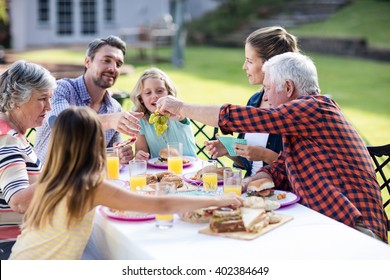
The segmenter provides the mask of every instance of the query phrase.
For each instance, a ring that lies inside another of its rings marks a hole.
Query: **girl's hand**
[[[140,160],[148,160],[150,155],[150,154],[142,150],[141,150],[137,152],[135,158],[135,159]]]
[[[236,208],[237,208],[243,205],[243,203],[244,199],[241,197],[233,193],[227,193],[229,194],[225,194],[217,198],[219,201],[217,202],[217,206],[219,207],[228,206],[232,206]]]

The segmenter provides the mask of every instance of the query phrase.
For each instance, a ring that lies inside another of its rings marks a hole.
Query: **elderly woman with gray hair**
[[[30,128],[34,128],[42,125],[47,112],[51,110],[50,99],[57,84],[55,78],[42,66],[24,61],[15,61],[0,77],[0,259],[7,259],[18,234],[22,215],[26,210],[32,197],[34,189],[34,184],[38,177],[42,166],[25,135],[26,131]]]

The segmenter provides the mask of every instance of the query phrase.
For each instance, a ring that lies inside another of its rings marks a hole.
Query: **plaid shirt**
[[[242,133],[249,132],[265,132],[283,135],[283,150],[275,162],[259,170],[267,173],[272,177],[277,188],[293,192],[301,197],[301,204],[352,227],[359,221],[387,242],[387,234],[380,190],[370,157],[363,141],[355,130],[345,117],[336,103],[323,95],[302,97],[271,109],[260,109],[252,107],[225,105],[221,107],[219,118],[219,125],[223,133],[236,132]]]
[[[92,101],[84,82],[83,76],[79,76],[78,78],[74,79],[65,78],[57,81],[58,85],[52,98],[51,101],[52,110],[47,114],[46,119],[47,121],[52,116],[57,116],[64,110],[71,106],[88,106]],[[37,129],[34,143],[35,147],[34,148],[37,155],[41,162],[45,163],[46,156],[48,148],[51,130],[48,122],[44,121],[43,125]],[[115,99],[111,97],[107,91],[106,92],[102,104],[97,114],[106,114],[120,112],[121,110],[121,106]],[[120,134],[113,129],[105,130],[105,138],[107,147],[111,147],[116,142],[121,142]]]

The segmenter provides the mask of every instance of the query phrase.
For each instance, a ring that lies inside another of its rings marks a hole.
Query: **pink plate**
[[[188,174],[184,174],[183,176],[183,180],[187,183],[198,186],[202,186],[203,184],[203,182],[199,180],[192,179],[195,175],[195,173],[190,173]],[[218,185],[223,185],[223,180],[218,180]]]
[[[160,161],[158,157],[154,158],[152,158],[148,160],[148,165],[155,168],[164,169],[168,169],[167,162],[164,162]],[[197,159],[198,158],[189,156],[185,156],[183,157],[189,161],[190,162],[183,164],[183,168],[185,168],[190,166],[194,163],[193,162],[197,160]]]
[[[99,210],[102,214],[102,215],[106,217],[114,220],[125,221],[138,222],[151,220],[155,219],[155,215],[141,213],[137,213],[133,216],[131,216],[119,215],[113,212],[108,208],[103,206],[99,206]]]

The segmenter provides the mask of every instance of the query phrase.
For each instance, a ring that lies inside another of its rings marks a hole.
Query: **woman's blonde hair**
[[[93,201],[97,186],[102,182],[105,175],[105,140],[103,131],[99,120],[96,113],[91,109],[87,107],[71,107],[61,112],[56,119],[52,131],[47,160],[42,172],[39,177],[30,206],[26,213],[24,227],[27,228],[42,228],[46,225],[52,223],[54,211],[60,202],[65,198],[68,212],[67,225],[69,227],[80,222],[87,212],[91,210],[93,206]]]
[[[163,81],[169,95],[177,96],[177,90],[173,82],[167,74],[161,70],[157,68],[149,68],[143,72],[130,94],[130,97],[134,105],[133,107],[133,111],[138,112],[143,112],[146,119],[149,119],[150,113],[141,100],[141,95],[144,88],[144,81],[149,78],[155,79],[159,79]]]

